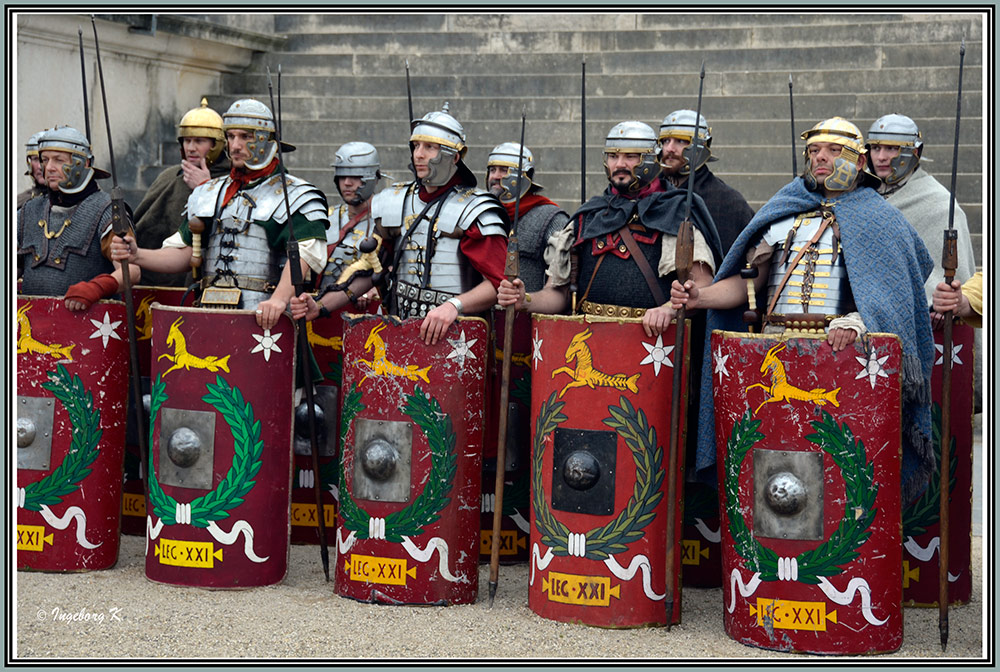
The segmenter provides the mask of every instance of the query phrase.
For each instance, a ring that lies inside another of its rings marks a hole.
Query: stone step
[[[671,52],[668,57],[657,44],[649,50],[621,51],[587,54],[587,73],[622,74],[653,74],[698,73],[703,59],[709,72],[757,72],[764,71],[849,73],[866,64],[897,68],[912,67],[915,62],[938,67],[956,65],[958,45],[954,43],[929,43],[913,45],[856,45],[848,47],[828,46],[690,49]],[[306,74],[364,75],[375,72],[404,74],[404,61],[409,60],[412,73],[433,73],[437,75],[457,75],[498,70],[498,60],[495,53],[462,53],[460,58],[436,49],[432,53],[392,54],[381,52],[369,54],[311,54],[282,52],[254,54],[251,68],[258,71],[281,64],[284,71]],[[536,73],[579,73],[582,54],[578,52],[556,51],[530,53],[516,52],[502,54],[503,71],[530,75]],[[967,48],[965,63],[971,65],[982,65],[982,54],[978,43],[970,43]]]
[[[920,95],[931,92],[956,92],[959,67],[953,66],[914,68],[892,68],[854,71],[849,79],[838,73],[797,73],[792,81],[794,95],[858,92],[906,93]],[[513,77],[508,74],[484,73],[443,76],[417,73],[411,69],[411,86],[415,96],[446,98],[461,96],[497,96],[510,97],[540,92],[550,96],[562,96],[580,100],[581,69],[578,61],[575,74],[539,74],[523,77]],[[285,73],[282,79],[282,96],[303,96],[376,97],[390,95],[406,96],[405,73],[369,73],[362,75],[305,75]],[[587,72],[587,98],[634,96],[651,90],[692,95],[698,91],[699,78],[697,73],[665,75],[606,75]],[[787,97],[788,72],[706,73],[705,95],[726,96],[751,95],[771,93]],[[225,77],[221,94],[232,98],[267,96],[267,81],[264,72],[249,72]],[[966,66],[963,75],[963,88],[968,91],[981,89],[982,66]]]
[[[913,119],[922,119],[955,105],[955,93],[944,92],[921,94],[802,94],[795,98],[795,117],[810,125],[837,110],[849,119],[874,119],[890,111],[905,110]],[[374,121],[405,121],[408,117],[408,103],[405,97],[292,96],[282,95],[282,113],[287,119],[308,120],[367,119]],[[465,96],[449,101],[450,109],[460,122],[488,119],[518,119],[524,108],[529,120],[574,121],[580,120],[580,100],[568,97],[530,96],[519,97],[487,96],[475,97]],[[606,120],[640,119],[658,129],[662,119],[674,109],[696,109],[698,96],[675,96],[667,100],[661,95],[643,95],[624,98],[592,98],[587,101],[587,119]],[[757,120],[779,120],[788,118],[789,103],[787,95],[703,96],[702,109],[712,127],[718,119],[734,120],[745,119],[750,115]],[[420,96],[413,99],[414,112],[418,117],[429,111],[440,109],[444,101],[438,97]],[[963,101],[963,115],[972,118],[981,117],[981,98],[971,97]],[[210,103],[224,110],[231,100],[211,97]]]
[[[500,53],[592,52],[596,53],[649,51],[666,52],[730,49],[750,49],[780,44],[786,47],[816,47],[816,34],[808,30],[791,30],[786,26],[756,26],[750,31],[745,27],[677,28],[637,30],[547,30],[543,23],[528,30],[450,31],[446,32],[416,31],[357,32],[337,34],[302,32],[289,33],[282,51],[306,54],[418,54],[430,52],[437,54]],[[835,45],[838,49],[872,44],[891,45],[908,43],[915,32],[912,22],[864,23],[845,22],[823,26],[823,44]],[[981,36],[981,25],[965,17],[920,25],[922,43],[960,42],[962,38],[979,40]]]
[[[404,144],[409,136],[409,130],[403,121],[355,120],[306,120],[284,119],[284,137],[293,144],[315,141],[333,144],[349,140],[365,140],[379,147],[392,144]],[[746,120],[742,121],[719,121],[713,123],[713,134],[723,146],[748,146],[771,145],[777,147],[787,147],[790,132],[787,120],[772,121]],[[579,147],[580,135],[580,121],[568,122],[541,120],[528,124],[526,144],[541,147]],[[520,119],[463,121],[470,146],[490,148],[496,144],[492,139],[499,138],[506,140],[519,137]],[[921,120],[922,132],[926,138],[948,139],[954,137],[954,120],[949,118]],[[587,128],[587,148],[602,148],[607,131],[619,120],[592,120],[588,115]],[[982,120],[978,118],[963,118],[960,131],[962,145],[979,147],[982,129]],[[813,124],[797,120],[797,130],[804,131]],[[869,118],[859,125],[865,132],[875,118]],[[542,145],[530,138],[543,138],[547,141]],[[933,158],[945,160],[945,156]]]

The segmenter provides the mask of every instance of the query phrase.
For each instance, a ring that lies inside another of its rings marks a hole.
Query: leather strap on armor
[[[623,242],[640,270],[650,289],[658,305],[661,306],[666,303],[666,299],[656,279],[656,276],[648,261],[638,248],[636,243],[629,230],[629,225],[625,224],[618,232]]]

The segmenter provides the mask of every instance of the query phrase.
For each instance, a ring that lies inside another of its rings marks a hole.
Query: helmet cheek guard
[[[277,143],[274,139],[271,131],[255,130],[251,141],[246,144],[246,150],[250,156],[245,163],[246,168],[250,170],[260,170],[266,167],[277,155]]]
[[[71,194],[78,193],[87,187],[94,175],[94,170],[88,166],[84,157],[72,153],[72,159],[70,163],[63,166],[62,169],[65,176],[64,180],[58,183],[59,189],[62,193]]]
[[[454,150],[442,145],[437,156],[428,161],[428,175],[420,180],[422,183],[428,186],[437,187],[443,186],[449,182],[457,171],[458,167],[457,163],[453,158],[459,154]]]
[[[508,173],[500,179],[501,192],[498,196],[499,200],[504,203],[515,202],[518,196],[524,197],[531,187],[532,182],[529,176],[525,175],[522,176],[516,168],[509,168]]]

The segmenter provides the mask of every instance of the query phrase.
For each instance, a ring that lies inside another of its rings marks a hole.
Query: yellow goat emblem
[[[568,365],[576,357],[576,366],[575,370],[565,366],[555,369],[551,375],[553,379],[558,373],[565,373],[574,379],[563,387],[558,396],[561,398],[568,389],[575,387],[587,386],[591,388],[600,387],[611,387],[618,390],[638,393],[637,382],[641,373],[636,373],[630,376],[622,373],[616,374],[607,374],[592,367],[593,356],[586,342],[593,334],[589,328],[573,337],[565,353],[565,360]]]
[[[163,373],[164,376],[173,371],[183,368],[187,370],[194,368],[217,372],[221,370],[229,373],[228,361],[230,354],[220,358],[215,356],[199,357],[188,352],[185,338],[179,328],[183,323],[183,318],[179,318],[172,323],[165,343],[175,349],[173,354],[165,353],[158,356],[157,361],[165,358],[174,365]]]
[[[365,352],[373,352],[372,360],[359,359],[370,368],[370,373],[365,377],[376,377],[399,376],[413,381],[420,380],[429,383],[428,373],[431,367],[430,365],[421,369],[416,365],[409,365],[403,366],[387,360],[387,346],[379,333],[386,328],[387,324],[383,322],[372,328],[364,346]]]
[[[782,342],[775,345],[768,350],[759,369],[762,374],[770,372],[771,384],[756,383],[745,388],[745,392],[757,387],[764,389],[768,397],[755,409],[754,415],[767,403],[787,400],[810,401],[818,405],[831,404],[835,407],[840,407],[836,397],[841,388],[836,388],[830,391],[820,388],[806,391],[794,386],[787,382],[787,376],[784,365],[777,357],[777,353],[786,348],[786,343]]]
[[[314,331],[312,322],[307,322],[306,325],[308,341],[312,346],[321,347],[328,347],[335,351],[341,351],[343,347],[342,342],[342,337],[338,336],[330,337],[325,337],[319,334]]]
[[[43,343],[33,338],[30,322],[28,318],[27,313],[32,304],[29,302],[17,310],[17,317],[19,329],[19,334],[17,340],[17,354],[27,353],[49,355],[55,359],[66,359],[73,362],[71,351],[77,344],[72,344],[64,346],[56,343],[48,344]]]

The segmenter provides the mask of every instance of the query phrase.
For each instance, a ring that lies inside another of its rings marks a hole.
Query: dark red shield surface
[[[531,323],[530,314],[515,312],[508,395],[504,492],[502,506],[499,558],[502,565],[528,561],[529,522],[530,458],[531,343]],[[487,375],[486,427],[484,443],[483,489],[480,549],[481,561],[488,562],[491,556],[496,482],[496,463],[499,422],[505,328],[504,311],[498,310],[493,313],[494,326],[491,363]]]
[[[719,493],[716,488],[699,482],[684,482],[684,517],[682,551],[682,570],[683,585],[693,587],[714,588],[721,585],[721,556],[719,504]]]
[[[639,320],[603,320],[599,318],[535,316],[533,320],[532,401],[532,512],[529,608],[548,619],[611,627],[667,624],[665,601],[667,580],[672,584],[674,601],[671,623],[680,621],[681,505],[684,448],[679,449],[674,503],[673,576],[666,577],[667,473],[675,341],[675,326],[657,338],[646,337]],[[687,367],[690,341],[686,341],[682,364]],[[683,419],[678,446],[684,446]],[[682,404],[686,402],[687,390],[680,390]]]
[[[362,601],[401,604],[454,604],[475,602],[478,584],[481,459],[484,421],[485,368],[488,340],[486,321],[476,318],[459,318],[435,346],[425,346],[419,337],[420,319],[399,320],[373,316],[354,318],[345,323],[342,420],[343,446],[335,587],[337,594]]]
[[[67,311],[61,298],[18,296],[17,379],[17,569],[53,571],[77,571],[105,569],[116,564],[119,546],[120,510],[128,378],[128,346],[124,304],[101,300],[84,313]]]
[[[339,420],[343,351],[343,322],[341,315],[359,310],[352,306],[333,312],[329,319],[318,319],[307,323],[307,334],[314,358],[323,376],[323,381],[317,384],[314,394],[314,404],[318,409],[316,422],[321,486],[327,540],[329,544],[334,543],[339,486],[338,479],[340,428]],[[304,399],[297,410],[293,445],[294,451],[291,515],[291,542],[295,544],[319,544],[319,537],[314,486],[315,479]],[[373,301],[365,312],[374,314],[380,304]]]
[[[956,605],[969,603],[972,591],[971,556],[972,520],[974,329],[968,325],[956,323],[953,329],[951,416],[949,528],[949,604]],[[934,331],[937,356],[932,374],[932,419],[937,467],[931,475],[928,489],[916,500],[903,508],[903,603],[910,606],[937,606],[939,601],[940,491],[940,465],[943,352],[943,331]]]
[[[272,330],[258,328],[253,311],[219,310],[154,306],[150,408],[151,458],[147,523],[146,577],[157,582],[215,588],[238,588],[279,583],[286,573],[288,555],[293,384],[293,363],[296,350],[294,324],[284,315]]]
[[[122,533],[135,536],[145,535],[146,504],[141,475],[140,458],[133,396],[130,388],[128,399],[128,422],[126,434],[125,475],[122,497]],[[180,305],[186,291],[185,288],[136,286],[133,294],[139,366],[141,375],[141,387],[144,398],[148,399],[150,388],[150,372],[152,324],[151,307],[153,303],[175,306]],[[148,431],[149,417],[147,409],[143,417],[143,425]],[[188,303],[193,298],[189,296]]]
[[[775,336],[714,332],[711,344],[722,524],[724,623],[727,634],[741,643],[773,650],[845,655],[894,651],[902,643],[900,503],[900,386],[901,350],[897,336],[873,334],[835,355],[823,335],[780,340]]]

